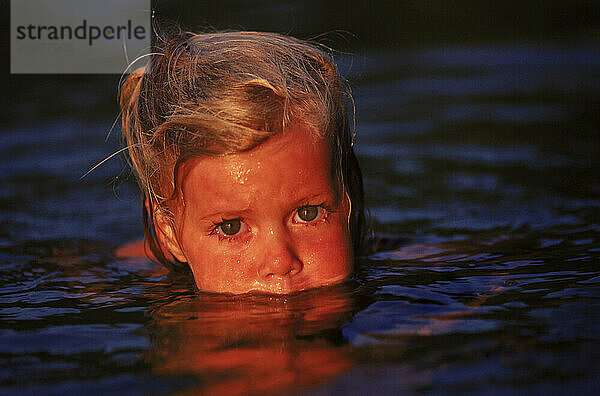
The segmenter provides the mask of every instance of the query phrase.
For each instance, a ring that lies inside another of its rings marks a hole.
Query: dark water
[[[9,108],[37,116],[6,124],[0,135],[0,394],[406,394],[428,392],[436,394],[593,394],[600,385],[600,135],[600,45],[591,40],[518,42],[483,42],[368,49],[352,57],[340,57],[341,68],[352,83],[358,110],[358,146],[375,233],[403,243],[398,248],[359,258],[354,278],[343,285],[283,297],[214,295],[195,292],[189,280],[168,274],[159,266],[143,260],[118,260],[110,253],[116,245],[141,236],[137,194],[120,159],[110,161],[80,181],[81,174],[118,147],[118,127],[105,143],[116,109],[93,110],[102,100],[94,90],[105,83],[115,87],[118,78],[99,79],[85,84],[55,76],[59,84],[21,84],[20,100]]]

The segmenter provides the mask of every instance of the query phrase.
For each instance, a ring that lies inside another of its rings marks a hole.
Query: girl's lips
[[[249,292],[261,292],[271,294],[289,294],[320,286],[321,285],[313,285],[306,279],[300,279],[296,277],[291,277],[285,276],[283,277],[272,278],[270,281],[256,282],[255,283],[254,287],[249,290]]]
[[[310,289],[337,284],[343,281],[347,277],[341,276],[329,279],[311,279],[305,276],[299,275],[294,276],[284,276],[261,282],[255,281],[253,286],[245,292],[255,292],[281,295],[290,294]]]

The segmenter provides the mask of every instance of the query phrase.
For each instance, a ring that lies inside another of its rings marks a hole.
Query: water
[[[80,181],[83,173],[118,147],[116,133],[103,143],[116,109],[101,107],[97,115],[89,110],[103,101],[93,92],[116,86],[116,77],[93,79],[91,87],[84,77],[69,79],[57,76],[40,79],[47,84],[32,86],[33,92],[48,92],[60,86],[58,104],[35,97],[20,101],[21,108],[36,109],[30,120],[6,125],[0,136],[0,319],[0,394],[365,394],[432,393],[436,394],[595,393],[600,372],[600,150],[598,105],[600,101],[600,51],[595,43],[546,41],[534,44],[480,43],[431,45],[398,49],[373,48],[358,57],[340,59],[341,68],[353,84],[358,110],[358,146],[375,233],[387,238],[380,250],[358,260],[354,279],[339,286],[286,296],[225,296],[194,292],[191,280],[166,273],[161,267],[141,259],[119,260],[110,252],[122,242],[141,237],[138,196],[121,160],[112,160]],[[61,112],[54,116],[43,103]]]

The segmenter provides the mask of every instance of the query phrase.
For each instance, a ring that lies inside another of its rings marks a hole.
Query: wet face
[[[350,274],[352,266],[352,251],[348,226],[349,203],[346,197],[332,180],[330,150],[327,142],[316,137],[305,126],[294,126],[286,133],[271,138],[251,151],[218,157],[199,158],[188,161],[182,169],[183,191],[175,216],[174,227],[166,226],[164,245],[177,259],[189,264],[199,289],[212,292],[241,293],[253,291],[282,294],[338,283]]]

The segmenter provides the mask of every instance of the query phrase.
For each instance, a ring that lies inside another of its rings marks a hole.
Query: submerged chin
[[[201,286],[197,281],[197,286],[200,291],[217,293],[230,294],[262,293],[266,294],[285,295],[325,286],[331,286],[342,282],[347,278],[349,274],[342,274],[324,279],[311,279],[303,277],[285,277],[262,280],[256,280],[245,283],[226,281],[218,284]]]

